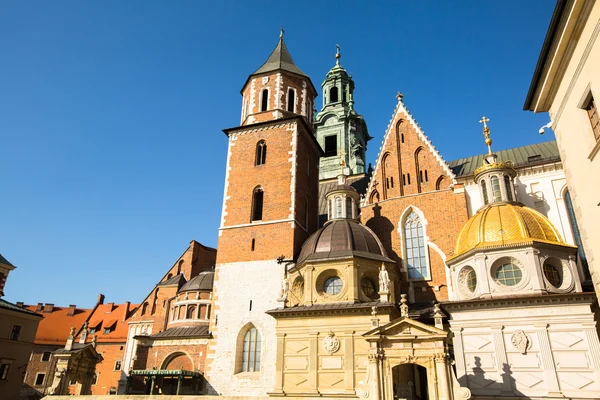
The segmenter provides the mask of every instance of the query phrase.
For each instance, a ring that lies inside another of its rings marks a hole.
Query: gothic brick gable
[[[378,200],[383,200],[401,196],[411,195],[449,188],[451,184],[455,183],[455,176],[449,167],[405,106],[400,95],[397,105],[384,137],[368,189],[366,197],[367,204],[371,204]]]

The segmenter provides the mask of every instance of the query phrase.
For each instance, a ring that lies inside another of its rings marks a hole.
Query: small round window
[[[543,266],[543,272],[546,278],[550,284],[556,288],[558,288],[562,285],[563,281],[562,275],[557,267],[551,263],[545,262]]]
[[[511,262],[507,262],[500,265],[496,268],[495,273],[494,280],[499,284],[506,286],[514,286],[520,283],[522,279],[522,272],[520,268],[515,264]]]
[[[342,281],[338,276],[334,276],[327,279],[324,284],[324,292],[330,295],[336,295],[340,293],[343,285],[342,286]]]
[[[367,278],[362,278],[361,281],[361,289],[365,295],[366,296],[370,298],[375,298],[376,296],[376,292],[377,292],[374,282]]]

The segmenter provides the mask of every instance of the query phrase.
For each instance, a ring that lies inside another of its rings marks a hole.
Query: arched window
[[[252,210],[252,221],[258,221],[262,220],[263,216],[263,206],[264,190],[260,187],[255,188],[253,193]]]
[[[342,214],[343,208],[342,204],[342,199],[341,197],[337,197],[336,200],[336,213],[335,217],[338,218],[342,218]]]
[[[196,310],[196,306],[195,305],[191,305],[187,307],[186,318],[187,319],[195,319]]]
[[[264,165],[266,162],[267,148],[266,141],[262,140],[258,142],[256,146],[255,165]]]
[[[291,88],[289,88],[288,91],[287,110],[287,111],[292,112],[296,111],[295,110],[295,91]]]
[[[143,302],[141,313],[142,316],[146,314],[147,310],[148,304],[146,301],[144,304]]]
[[[504,182],[508,201],[514,201],[513,192],[511,186],[510,178],[508,175],[504,175]]]
[[[496,202],[502,201],[502,198],[500,189],[500,185],[498,177],[494,176],[492,176],[490,182],[491,180],[492,195],[493,201]]]
[[[346,218],[352,218],[353,216],[353,212],[352,199],[349,197],[347,197],[346,200]]]
[[[338,90],[338,88],[336,87],[332,87],[330,90],[330,103],[337,102],[339,101]]]
[[[489,202],[488,194],[487,190],[487,186],[485,180],[482,180],[481,183],[481,188],[483,197],[484,205],[487,205]]]
[[[243,339],[242,358],[241,372],[251,372],[260,371],[261,349],[261,335],[253,325],[246,332]]]
[[[417,213],[412,210],[405,220],[404,227],[404,259],[409,280],[417,280],[430,279],[430,273],[426,254],[427,250],[423,225]]]
[[[266,111],[268,110],[269,90],[267,89],[263,89],[261,95],[261,107],[260,111]]]

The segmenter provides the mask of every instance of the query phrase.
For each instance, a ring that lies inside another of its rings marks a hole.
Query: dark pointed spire
[[[283,37],[283,30],[282,28],[279,39],[278,44],[264,64],[251,75],[254,75],[282,70],[303,76],[308,76],[296,66],[285,44]]]

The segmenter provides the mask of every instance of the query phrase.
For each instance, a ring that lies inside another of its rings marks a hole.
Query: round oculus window
[[[342,285],[342,281],[338,276],[334,276],[327,279],[324,284],[324,291],[329,295],[336,295],[340,293],[342,289],[343,283]]]
[[[522,279],[522,270],[518,266],[511,262],[507,262],[500,265],[496,268],[494,276],[494,280],[499,284],[510,287],[510,286],[514,286],[520,283]]]
[[[459,279],[459,284],[462,289],[467,293],[471,294],[475,292],[477,285],[477,276],[475,270],[471,266],[467,266],[460,270]]]
[[[554,265],[546,261],[543,266],[543,272],[546,278],[550,284],[556,288],[560,288],[563,282],[563,278],[558,268]]]
[[[361,281],[361,289],[366,296],[370,298],[375,298],[376,296],[377,291],[374,282],[367,278],[362,278]]]

